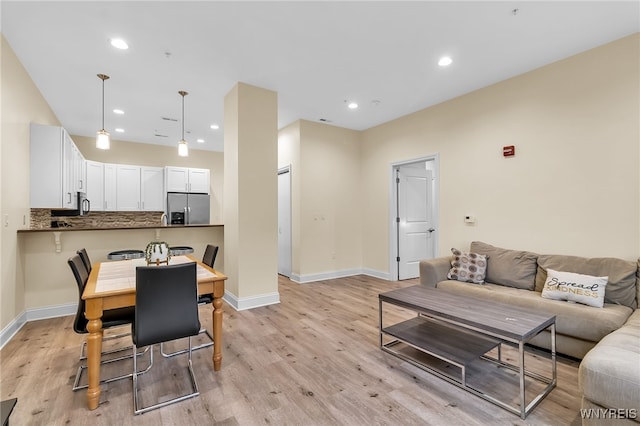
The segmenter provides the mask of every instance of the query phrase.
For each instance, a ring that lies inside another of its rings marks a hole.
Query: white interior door
[[[405,166],[401,166],[396,169],[397,198],[397,205],[398,217],[397,221],[398,249],[398,279],[405,279],[415,278],[419,276],[419,261],[426,259],[433,258],[434,252],[434,241],[432,217],[432,188],[433,174],[431,170],[427,170],[424,162]]]
[[[292,251],[291,228],[291,185],[290,172],[289,167],[278,171],[278,273],[285,276],[290,277],[292,272]]]

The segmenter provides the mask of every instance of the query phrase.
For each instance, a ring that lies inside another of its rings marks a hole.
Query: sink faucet
[[[168,224],[168,218],[166,213],[163,213],[161,216],[161,220],[160,218],[161,224],[163,226],[167,226]]]

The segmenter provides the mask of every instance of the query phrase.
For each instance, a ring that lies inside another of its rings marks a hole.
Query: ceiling
[[[191,148],[223,151],[223,98],[238,81],[278,92],[278,124],[280,128],[298,119],[323,120],[340,127],[363,130],[639,31],[640,27],[640,2],[636,1],[510,1],[314,2],[174,1],[108,2],[8,1],[0,2],[1,31],[62,124],[72,135],[93,136],[101,127],[102,83],[96,75],[101,72],[112,77],[105,82],[105,126],[114,139],[174,146],[181,137],[181,89],[190,93],[185,98],[185,136]],[[117,50],[108,43],[111,38],[123,38],[129,43],[129,50]],[[449,67],[438,67],[439,57],[449,55],[454,61]],[[359,103],[359,108],[350,110],[345,101]],[[114,107],[125,111],[124,115],[113,114]],[[217,131],[209,127],[215,123],[221,126]]]

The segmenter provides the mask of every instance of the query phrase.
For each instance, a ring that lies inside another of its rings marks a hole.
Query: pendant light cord
[[[104,79],[102,79],[102,127],[103,131],[105,127],[104,124],[104,120],[105,114],[104,109],[105,105],[104,92]]]

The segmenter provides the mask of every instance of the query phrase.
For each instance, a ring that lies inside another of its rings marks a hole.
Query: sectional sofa
[[[481,242],[472,242],[468,253],[454,248],[452,256],[420,261],[420,284],[483,300],[492,300],[556,315],[556,349],[558,353],[581,359],[579,370],[580,389],[583,396],[582,408],[600,410],[594,422],[602,426],[605,418],[619,424],[640,422],[640,311],[637,306],[640,299],[640,258],[636,263],[614,258],[588,258],[573,256],[539,254],[527,251],[504,249]],[[531,344],[548,349],[550,340],[547,331],[532,339]],[[590,424],[590,420],[584,419],[582,424]]]

